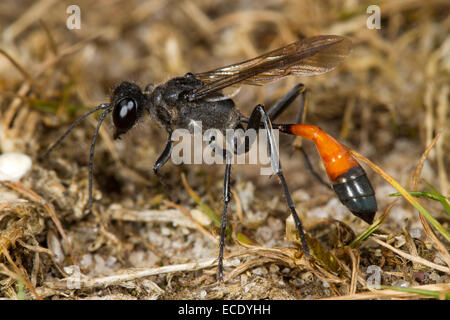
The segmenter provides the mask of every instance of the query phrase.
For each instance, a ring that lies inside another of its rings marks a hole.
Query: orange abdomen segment
[[[352,157],[348,149],[318,127],[317,126],[301,124],[294,124],[292,125],[282,125],[278,128],[280,131],[290,133],[312,141],[314,142],[322,159],[327,173],[331,181],[335,182],[340,175],[344,174],[354,167],[359,165],[357,161]]]
[[[367,176],[362,168],[358,163],[351,155],[348,149],[316,126],[299,124],[293,124],[291,125],[280,125],[276,127],[282,132],[293,134],[305,138],[314,142],[319,152],[327,172],[332,184],[333,189],[341,201],[352,213],[370,224],[372,223],[377,209],[377,205],[374,191]]]

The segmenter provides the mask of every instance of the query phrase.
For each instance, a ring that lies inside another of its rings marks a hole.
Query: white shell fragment
[[[32,164],[31,158],[25,154],[19,153],[5,153],[0,155],[0,181],[9,181],[16,182],[22,178],[30,169]]]
[[[203,226],[207,226],[211,224],[212,221],[211,220],[208,215],[207,215],[202,211],[195,209],[194,209],[190,211],[192,217]]]

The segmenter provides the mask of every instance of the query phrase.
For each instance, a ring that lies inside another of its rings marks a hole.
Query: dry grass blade
[[[30,74],[26,71],[24,67],[22,67],[20,63],[19,63],[10,55],[4,50],[0,48],[0,54],[4,55],[14,66],[27,80],[27,81],[32,82],[32,78]]]
[[[238,254],[232,255],[227,256],[231,257],[249,254],[257,254],[263,257],[268,258],[276,259],[290,266],[298,265],[302,265],[305,259],[301,256],[300,258],[298,255],[298,251],[294,249],[282,248],[274,248],[266,247],[258,245],[252,245],[245,243],[236,240],[238,244],[247,249],[247,250]]]
[[[228,281],[233,279],[239,275],[252,268],[265,264],[265,263],[278,262],[278,260],[273,258],[266,258],[262,258],[254,259],[247,262],[241,264],[237,267],[233,269],[233,271],[226,275],[224,279],[224,283],[228,282]]]
[[[426,298],[430,297],[424,297],[418,293],[404,292],[389,289],[387,290],[376,290],[369,292],[359,293],[352,295],[348,295],[344,296],[325,298],[321,300],[369,300],[373,299],[400,298],[398,299],[407,298],[419,298],[421,297]],[[439,292],[450,292],[450,284],[440,283],[442,284],[436,284],[417,286],[412,287],[411,289],[424,290]]]
[[[271,248],[246,244],[238,241],[240,245],[248,249],[248,250],[241,254],[255,253],[261,256],[265,259],[270,259],[270,261],[278,261],[289,266],[296,266],[302,269],[306,269],[312,272],[314,275],[323,280],[330,283],[342,283],[346,281],[346,279],[336,275],[328,270],[328,265],[327,268],[321,266],[322,261],[316,262],[305,258],[303,254],[299,256],[299,250],[294,248]],[[335,263],[337,263],[340,271],[343,271],[342,264],[336,259]]]
[[[244,216],[243,211],[241,200],[236,190],[232,189],[231,191],[233,196],[233,198],[236,203],[237,210],[236,211],[239,222],[245,225],[245,220]]]
[[[432,240],[446,264],[450,267],[450,254],[446,248],[436,236],[423,215],[419,215],[420,220],[427,236]],[[413,178],[413,186],[412,190],[417,192],[418,188],[419,178],[425,161],[433,147],[438,141],[441,135],[442,134],[438,133],[427,147],[421,157],[417,166],[416,167]]]
[[[27,274],[21,270],[19,268],[14,262],[6,248],[2,248],[3,253],[4,255],[12,266],[19,277],[23,279],[25,285],[35,298],[39,300],[42,300],[35,290],[35,289],[31,283],[29,278]]]
[[[441,133],[438,133],[427,147],[423,153],[418,163],[414,172],[413,179],[413,186],[412,190],[417,191],[420,175],[425,161],[433,147],[441,136]]]
[[[208,238],[214,242],[214,243],[218,243],[218,239],[215,237],[209,232],[195,219],[192,216],[188,210],[182,206],[176,204],[170,201],[166,200],[164,202],[168,207],[172,207],[177,209],[184,213],[186,217],[187,217],[195,223],[197,229]]]
[[[73,263],[80,267],[82,269],[76,258],[69,240],[64,230],[60,221],[56,215],[52,205],[48,203],[41,197],[32,190],[25,187],[20,182],[14,183],[6,181],[2,181],[1,183],[18,192],[43,206],[55,224],[59,232],[63,238],[66,243]]]
[[[74,44],[60,50],[58,56],[53,56],[47,59],[40,67],[34,75],[33,73],[33,78],[37,78],[43,74],[47,69],[53,66],[58,63],[63,59],[68,56],[73,54],[85,46],[90,42],[100,37],[101,33],[97,34],[82,40]]]
[[[31,251],[33,251],[37,253],[43,253],[47,254],[52,257],[56,256],[55,255],[50,249],[45,248],[38,245],[30,245],[19,239],[16,241],[22,246],[25,248],[26,248]]]
[[[349,293],[351,295],[355,294],[356,292],[357,279],[357,275],[359,267],[360,256],[359,255],[357,251],[355,257],[355,251],[350,248],[346,248],[346,251],[350,257],[352,262],[352,271],[350,288]]]
[[[108,211],[110,218],[114,220],[129,221],[152,222],[167,223],[176,223],[182,226],[194,229],[196,229],[196,225],[193,220],[189,218],[180,210],[169,209],[167,210],[136,210],[126,209],[112,205]]]
[[[123,282],[136,280],[141,278],[168,273],[181,272],[189,272],[203,269],[217,266],[217,258],[211,258],[196,262],[153,268],[137,269],[135,268],[123,270],[112,275],[103,277],[96,277],[92,278],[84,277],[76,280],[79,285],[80,289],[86,289],[98,287],[105,287],[118,284]],[[69,278],[69,279],[54,282],[51,281],[44,284],[52,289],[67,289],[69,280],[72,284],[74,280]],[[224,266],[230,266],[231,264],[224,258]]]
[[[48,40],[49,46],[53,55],[58,55],[58,47],[52,34],[52,33],[47,24],[43,19],[39,19],[39,22],[44,30]]]
[[[18,110],[22,103],[24,97],[29,93],[31,89],[31,85],[33,80],[38,78],[47,70],[51,67],[55,65],[59,62],[64,58],[74,53],[79,50],[89,42],[99,37],[99,35],[96,35],[80,41],[76,43],[61,50],[58,55],[52,56],[42,63],[36,72],[31,76],[27,77],[27,73],[24,74],[27,80],[28,81],[23,82],[18,91],[16,99],[13,99],[4,115],[2,115],[2,121],[6,128],[9,128]],[[11,60],[6,52],[2,51],[2,52],[12,63],[15,66],[22,72],[22,70],[25,71],[25,69],[18,64],[15,60]]]
[[[438,265],[420,257],[411,255],[400,250],[378,239],[374,238],[373,239],[374,241],[383,246],[389,249],[399,255],[407,259],[412,261],[429,267],[443,272],[448,273],[450,274],[450,268],[444,266]]]
[[[342,275],[346,273],[343,267],[343,265],[339,260],[331,251],[324,247],[322,243],[316,239],[306,234],[306,239],[310,248],[311,253],[314,258],[314,260],[330,273],[334,273]],[[296,243],[299,245],[301,244],[298,234],[298,232],[293,219],[290,215],[286,221],[286,237],[287,239]]]
[[[436,129],[439,133],[440,130],[444,135],[444,138],[438,141],[436,146],[437,164],[440,183],[441,190],[443,194],[448,194],[449,190],[449,182],[447,170],[448,170],[444,159],[446,154],[447,154],[444,148],[444,144],[446,139],[445,136],[446,136],[448,140],[449,133],[450,134],[448,121],[449,117],[448,115],[449,111],[449,96],[450,88],[447,81],[447,84],[442,87],[439,94],[437,110],[437,120]],[[446,55],[450,52],[448,49]]]
[[[350,248],[354,248],[360,243],[369,237],[372,233],[376,231],[386,219],[393,206],[394,206],[399,199],[395,199],[394,201],[390,203],[381,217],[374,222],[365,230],[353,240],[350,244]]]
[[[221,223],[221,219],[219,215],[217,213],[201,200],[197,193],[192,189],[188,183],[184,174],[183,172],[181,175],[182,182],[184,186],[193,200],[199,205],[202,209],[210,218],[217,227],[220,227]]]
[[[35,2],[32,6],[26,8],[26,10],[11,24],[4,30],[4,36],[6,40],[11,42],[24,31],[27,27],[38,19],[48,11],[57,0],[43,0]]]
[[[433,217],[429,213],[426,209],[422,207],[418,201],[413,197],[396,181],[385,172],[379,167],[369,160],[357,152],[353,150],[349,149],[351,154],[358,159],[364,162],[369,165],[372,169],[387,181],[403,195],[415,208],[419,210],[420,213],[424,215],[437,230],[450,242],[450,236],[446,229]]]

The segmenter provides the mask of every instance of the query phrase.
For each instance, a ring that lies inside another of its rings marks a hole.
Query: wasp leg
[[[218,277],[221,282],[223,279],[223,260],[225,243],[225,239],[227,223],[227,212],[228,206],[230,199],[230,191],[231,169],[231,163],[229,162],[227,156],[227,161],[225,169],[224,179],[223,192],[223,200],[224,204],[221,221],[221,226],[220,243],[219,250],[218,273]]]
[[[168,141],[163,151],[156,161],[153,167],[153,172],[154,170],[155,175],[159,176],[158,170],[168,161],[171,155],[173,147],[173,142],[171,139],[171,135],[169,135]]]
[[[89,199],[88,204],[89,208],[92,208],[93,200],[93,166],[95,147],[96,139],[98,135],[102,123],[107,115],[112,112],[112,109],[107,109],[102,112],[93,136],[92,138],[90,151],[89,164],[89,176],[88,181],[89,195]]]
[[[171,138],[171,134],[169,134],[168,140],[166,145],[163,151],[156,161],[153,167],[153,172],[154,172],[166,193],[167,194],[169,194],[169,188],[165,181],[163,176],[159,171],[160,167],[161,169],[169,159],[171,155],[173,148],[173,142]]]
[[[267,135],[267,139],[268,139],[270,156],[272,168],[274,172],[278,177],[281,183],[287,204],[295,222],[300,238],[303,250],[306,256],[311,256],[310,251],[306,239],[302,223],[297,213],[286,182],[279,159],[279,154],[273,136],[272,127],[269,116],[265,111],[263,105],[257,105],[254,109],[249,119],[247,130],[252,128],[255,129],[259,128],[261,121],[263,122]]]
[[[288,108],[297,97],[301,94],[302,94],[302,100],[304,100],[305,87],[302,83],[298,84],[293,88],[286,94],[275,103],[267,112],[268,117],[272,121],[274,120]],[[303,108],[301,108],[299,116],[300,116],[300,120],[302,118],[302,114]]]
[[[303,123],[305,108],[306,110],[306,97],[307,91],[304,85],[300,83],[293,88],[285,95],[281,98],[268,110],[267,114],[272,122],[285,111],[294,101],[301,94],[300,106],[297,114],[295,123],[299,124]],[[320,183],[329,189],[332,189],[329,183],[323,180],[321,176],[315,171],[307,154],[302,146],[296,148],[301,151],[305,161],[307,169],[317,180]],[[295,138],[294,136],[290,144],[294,143]],[[245,122],[248,122],[248,119],[244,119]],[[259,126],[263,127],[262,122]]]

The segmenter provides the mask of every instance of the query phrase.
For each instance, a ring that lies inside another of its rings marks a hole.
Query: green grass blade
[[[433,291],[429,290],[420,289],[414,288],[398,287],[382,285],[378,287],[381,289],[387,290],[391,290],[403,292],[416,294],[428,297],[430,297],[438,299],[444,298],[446,300],[450,300],[450,293],[446,292]]]
[[[431,193],[439,198],[438,200],[440,201],[447,213],[448,214],[450,215],[450,206],[447,198],[440,194],[431,184],[427,183],[426,183]]]
[[[406,200],[419,211],[438,232],[450,243],[450,235],[447,231],[427,210],[412,196],[395,180],[391,177],[379,167],[369,160],[360,154],[353,150],[349,149],[350,152],[353,156],[369,165],[372,169],[388,182],[401,193]]]
[[[439,201],[443,206],[447,213],[448,214],[450,215],[450,206],[446,197],[445,197],[432,188],[430,188],[432,192],[414,191],[408,191],[408,192],[411,196],[418,197],[425,197],[434,200]],[[402,196],[401,193],[397,192],[399,193],[395,193],[388,195],[391,197],[395,197]]]

